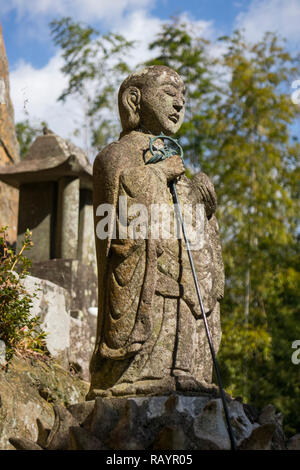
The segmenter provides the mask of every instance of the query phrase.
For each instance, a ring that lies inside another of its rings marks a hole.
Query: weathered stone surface
[[[35,140],[23,161],[13,166],[0,166],[0,180],[14,187],[20,188],[19,216],[18,225],[18,247],[20,247],[27,227],[31,230],[34,244],[29,256],[34,261],[44,261],[55,258],[72,259],[78,259],[84,264],[93,266],[95,272],[95,251],[93,230],[92,197],[92,171],[90,162],[82,150],[55,134],[47,132]]]
[[[77,422],[71,413],[67,409],[62,406],[54,406],[54,411],[55,415],[54,424],[46,442],[46,448],[49,450],[61,450],[68,449],[70,444],[69,441],[69,428],[77,424]]]
[[[126,406],[119,400],[115,399],[114,401],[104,400],[100,398],[96,398],[96,400],[90,402],[94,403],[94,408],[90,419],[87,423],[87,429],[100,440],[106,439],[102,437],[107,436],[117,423],[119,419],[121,405]]]
[[[218,400],[212,400],[207,403],[202,412],[194,421],[194,432],[196,436],[202,443],[203,448],[207,450],[219,450],[223,449],[228,450],[230,449],[230,442],[225,422],[224,421],[222,404],[220,399]]]
[[[32,144],[26,156],[23,160],[12,167],[0,167],[0,179],[6,183],[15,187],[19,187],[24,184],[30,184],[35,182],[50,181],[57,181],[62,177],[80,177],[83,187],[91,189],[91,175],[92,171],[90,162],[83,151],[68,140],[63,139],[55,133],[39,136]]]
[[[237,445],[240,445],[243,440],[249,437],[253,429],[253,425],[245,413],[244,407],[242,403],[237,400],[229,402],[228,406],[231,419],[232,426],[234,430],[236,439]]]
[[[15,247],[16,246],[17,234],[18,209],[19,195],[19,191],[16,189],[0,181],[0,227],[6,226],[8,227],[7,232],[7,239],[10,244]]]
[[[262,410],[259,416],[258,421],[261,425],[272,424],[276,427],[272,439],[272,448],[275,450],[281,450],[286,449],[286,440],[287,440],[282,427],[283,423],[283,416],[281,413],[277,413],[274,405],[268,404]]]
[[[26,276],[22,283],[29,294],[37,293],[36,297],[32,299],[32,303],[31,312],[32,316],[38,315],[42,321],[41,328],[47,333],[46,344],[51,356],[60,361],[66,367],[68,367],[69,361],[70,335],[70,328],[71,324],[70,313],[70,296],[67,290],[49,281],[30,276]]]
[[[71,316],[70,331],[70,345],[68,358],[71,366],[79,375],[83,379],[88,381],[90,380],[89,365],[90,359],[94,348],[95,342],[96,318],[92,316],[85,310],[82,310],[78,319]],[[77,310],[75,315],[78,315]]]
[[[271,450],[272,440],[275,430],[275,424],[264,424],[260,426],[258,424],[253,430],[250,436],[244,440],[240,446],[240,450]]]
[[[0,153],[0,162],[5,164],[8,163],[15,163],[19,161],[19,149],[16,137],[14,123],[14,112],[10,96],[9,75],[9,71],[5,48],[1,24],[0,25],[0,83],[1,81],[0,90],[0,134],[1,138]]]
[[[44,449],[85,450],[230,450],[230,444],[226,427],[220,398],[215,399],[211,396],[184,396],[176,393],[169,396],[118,398],[98,398],[94,400],[69,406],[68,411],[61,409],[61,413],[56,412],[56,421],[51,431],[52,441],[49,445],[50,437],[46,446],[39,443]],[[272,439],[275,429],[275,424],[268,424],[250,423],[245,416],[242,403],[237,404],[236,400],[231,400],[227,397],[229,404],[229,413],[236,440],[239,444],[238,449],[253,450],[263,450],[274,449]],[[67,428],[69,422],[77,422]],[[295,435],[294,446],[297,437]]]
[[[139,422],[139,411],[137,403],[133,400],[128,400],[125,405],[117,424],[111,432],[108,439],[111,447],[116,448],[123,450],[141,450],[144,448],[142,442],[136,437],[138,434],[136,426],[137,422]]]
[[[51,311],[48,316],[46,331],[57,330],[54,335],[50,333],[48,337],[52,342],[57,334],[55,344],[50,344],[49,351],[57,357],[58,353],[50,350],[52,346],[61,351],[61,339],[64,343],[62,354],[66,366],[68,359],[74,370],[80,373],[82,378],[89,381],[89,362],[94,348],[96,332],[96,319],[89,309],[97,308],[97,293],[96,260],[93,229],[92,176],[91,164],[82,150],[51,132],[47,131],[35,140],[24,160],[12,168],[0,167],[0,180],[20,188],[20,195],[17,249],[21,247],[25,232],[29,228],[32,232],[33,246],[28,255],[33,263],[31,273],[36,277],[53,282],[67,289],[70,298],[67,316],[63,313],[64,309],[59,297],[55,310],[55,305],[51,300]],[[37,308],[42,311],[45,305],[48,311],[47,300]],[[41,283],[44,289],[45,283]]]
[[[107,450],[100,441],[83,428],[79,426],[75,427],[70,427],[69,434],[70,432],[69,441],[69,450]]]
[[[7,440],[11,437],[33,441],[43,447],[54,421],[54,414],[52,404],[70,405],[83,400],[88,388],[88,384],[73,376],[57,364],[50,360],[45,362],[37,359],[21,359],[15,356],[7,372],[0,369],[0,395],[1,399],[0,414],[0,449],[12,449],[13,447]],[[42,397],[40,393],[41,388],[48,390],[48,400]],[[37,418],[40,422],[37,427],[36,422]],[[41,422],[44,431],[41,433]]]
[[[200,238],[192,243],[194,263],[198,276],[215,350],[218,351],[221,335],[219,303],[223,295],[224,276],[217,222],[214,214],[216,207],[216,197],[212,183],[205,174],[200,173],[191,180],[183,176],[184,166],[179,156],[173,156],[155,164],[145,164],[150,158],[150,137],[163,133],[168,136],[178,131],[184,116],[184,85],[177,73],[165,66],[147,68],[128,77],[120,87],[119,96],[119,107],[123,130],[119,140],[104,148],[95,159],[93,171],[95,223],[96,233],[104,220],[97,216],[100,204],[112,204],[117,211],[108,224],[108,238],[96,237],[99,289],[97,343],[91,363],[91,387],[88,399],[98,396],[155,395],[166,394],[176,391],[197,393],[211,383],[212,373],[212,361],[184,241],[175,237],[177,223],[168,183],[181,176],[177,184],[177,191],[181,204],[192,204],[194,209],[192,217],[195,228],[197,205]],[[147,238],[122,235],[129,229],[134,218],[130,211],[134,204],[142,204],[150,214],[154,204],[162,204],[164,223],[171,214],[170,233],[174,235],[168,238],[167,227],[163,224],[163,233],[156,237],[152,225]],[[130,217],[124,218],[119,209],[125,200]],[[163,140],[155,142],[156,148],[162,148]],[[118,228],[114,234],[114,221]]]
[[[67,290],[70,296],[70,332],[68,356],[69,361],[73,367],[81,376],[85,380],[89,380],[89,364],[95,342],[97,318],[90,313],[90,308],[95,308],[97,304],[97,279],[95,274],[93,265],[87,265],[77,260],[54,259],[42,262],[33,263],[31,269],[31,273],[35,276],[42,279],[47,279],[59,286]]]
[[[19,148],[16,137],[14,123],[14,112],[10,97],[9,84],[9,72],[1,25],[0,26],[0,165],[10,166],[19,161]],[[16,242],[18,209],[18,191],[2,182],[0,182],[0,226],[9,226],[8,231],[8,239],[10,243]]]
[[[96,398],[96,400],[83,403],[80,413],[72,414],[85,433],[76,428],[70,426],[68,442],[65,434],[65,449],[96,448],[122,450],[163,449],[188,449],[203,448],[203,440],[197,438],[193,430],[193,424],[199,416],[204,412],[205,404],[210,401],[210,397],[190,397],[178,395],[156,397],[108,398]],[[56,423],[51,432],[53,436],[58,435],[58,427]],[[83,407],[87,407],[87,412],[82,414]],[[67,408],[71,412],[74,406]]]
[[[51,429],[45,427],[44,425],[38,417],[37,422],[38,434],[37,443],[40,447],[44,448],[46,446],[49,435],[51,431]]]
[[[12,444],[16,450],[43,450],[43,448],[38,445],[38,444],[24,438],[22,439],[14,438],[10,438],[9,441]]]
[[[159,432],[153,444],[153,450],[174,450],[172,449],[181,450],[185,450],[187,447],[187,438],[182,428],[174,426],[166,426]]]
[[[93,411],[94,407],[94,402],[92,401],[88,401],[90,402],[82,402],[70,405],[67,408],[68,410],[78,423],[83,423],[89,418]]]
[[[90,314],[88,310],[90,306],[94,306],[96,302],[96,280],[92,269],[76,260],[53,260],[53,263],[34,263],[31,270],[40,277],[27,276],[22,284],[30,294],[36,293],[37,297],[33,299],[31,311],[31,315],[38,315],[42,321],[41,327],[47,333],[46,344],[50,354],[66,368],[72,367],[84,380],[89,380],[89,363],[95,342],[96,322],[95,316]],[[55,282],[40,278],[48,276]]]
[[[265,406],[259,416],[259,418],[258,420],[261,425],[266,424],[271,424],[269,423],[275,424],[276,422],[276,410],[274,406],[270,404],[269,404]]]
[[[80,182],[79,178],[63,177],[58,181],[58,213],[56,230],[57,228],[56,245],[57,243],[56,252],[56,257],[66,259],[76,259],[78,254],[79,216],[80,190]]]
[[[94,267],[95,275],[97,271],[96,258],[94,236],[93,208],[92,195],[92,191],[87,189],[82,188],[80,191],[80,202],[79,225],[78,255],[78,259],[84,264]]]
[[[56,187],[54,182],[34,182],[36,183],[22,185],[20,189],[19,200],[20,203],[19,208],[18,227],[17,250],[21,249],[26,230],[30,229],[32,233],[33,247],[31,248],[29,256],[32,261],[38,261],[42,259],[47,259],[51,258],[53,225],[53,214],[56,209],[55,200],[55,195]]]

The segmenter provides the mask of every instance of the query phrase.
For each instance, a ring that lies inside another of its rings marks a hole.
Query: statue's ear
[[[131,86],[124,90],[122,97],[122,104],[126,114],[126,118],[125,119],[126,123],[125,127],[128,129],[134,129],[139,126],[140,116],[140,112],[141,92],[137,87]]]

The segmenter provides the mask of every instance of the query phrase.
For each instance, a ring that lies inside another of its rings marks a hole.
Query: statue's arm
[[[185,173],[184,165],[182,160],[177,154],[158,163],[135,167],[133,167],[126,169],[121,172],[120,179],[136,189],[140,194],[144,191],[150,192],[154,190],[153,185],[153,176],[161,180],[166,184]]]
[[[127,168],[121,171],[119,177],[119,189],[118,196],[125,196],[127,203],[127,211],[128,211],[126,223],[127,227],[131,224],[136,216],[134,211],[130,214],[130,209],[135,204],[141,204],[148,215],[147,222],[149,227],[150,222],[149,217],[151,213],[151,204],[159,202],[162,185],[166,186],[168,182],[184,173],[184,167],[180,157],[176,156],[159,163],[132,167]],[[129,237],[122,239],[118,238],[112,242],[111,247],[118,256],[127,257],[143,243],[144,238],[139,238],[133,239]],[[118,218],[118,226],[120,222],[120,218]]]
[[[215,213],[217,206],[217,199],[213,183],[205,173],[199,172],[192,178],[192,188],[199,202],[204,203],[208,222],[209,237],[214,256],[215,280],[215,287],[216,297],[219,302],[224,296],[224,287],[225,283],[224,268],[222,256],[221,244],[219,234],[219,228],[217,219]]]
[[[157,192],[158,180],[158,174],[150,166],[136,166],[127,168],[121,171],[119,175],[117,217],[117,225],[118,235],[115,240],[112,240],[111,247],[112,251],[118,256],[125,259],[140,247],[148,237],[146,232],[150,222],[149,217],[151,213],[151,204],[154,203]],[[134,225],[135,221],[142,216],[146,228],[138,233]],[[119,236],[121,229],[123,238]],[[126,208],[124,210],[124,203]]]

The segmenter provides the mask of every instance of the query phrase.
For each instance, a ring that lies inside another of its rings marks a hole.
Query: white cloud
[[[11,95],[15,110],[15,118],[16,122],[29,118],[33,124],[45,120],[53,131],[65,138],[70,138],[78,145],[86,150],[86,143],[83,135],[74,137],[73,133],[76,128],[81,127],[85,121],[83,107],[77,98],[69,97],[65,103],[57,102],[57,98],[67,86],[67,80],[60,70],[64,63],[58,52],[44,67],[39,69],[23,61],[19,62],[10,73],[11,87]],[[148,51],[147,46],[161,29],[162,20],[149,14],[144,8],[132,12],[128,12],[121,17],[115,18],[112,30],[123,35],[129,40],[137,40],[137,47],[126,59],[132,68],[143,62],[150,60],[158,51]],[[201,33],[208,38],[213,35],[212,23],[204,21],[194,21],[188,14],[183,14],[180,18],[189,24],[190,29]],[[48,0],[43,0],[40,8],[48,6]],[[19,0],[12,0],[16,3]],[[54,5],[56,0],[53,0]]]
[[[84,133],[76,137],[72,134],[76,128],[82,127],[85,120],[83,106],[77,98],[69,97],[65,103],[57,102],[58,98],[67,85],[67,79],[60,70],[64,62],[58,52],[45,66],[39,69],[34,67],[29,63],[21,61],[14,67],[10,74],[11,88],[11,96],[15,111],[15,122],[21,121],[28,118],[32,124],[39,124],[42,120],[47,122],[51,130],[66,138],[70,138],[78,145],[86,149]],[[137,47],[132,54],[125,59],[133,67],[142,62],[150,59],[153,55],[147,48],[147,44],[160,29],[161,21],[157,18],[147,15],[146,11],[139,10],[125,16],[116,22],[114,29],[122,34],[129,40],[138,40]]]
[[[149,15],[147,11],[141,9],[134,12],[127,14],[114,24],[112,30],[121,34],[128,40],[136,40],[136,47],[132,56],[128,57],[128,61],[131,66],[134,67],[138,64],[150,60],[157,55],[157,50],[149,51],[147,46],[156,39],[156,35],[161,31],[162,24],[168,22],[168,21]],[[194,20],[188,13],[184,12],[179,16],[179,20],[188,24],[190,33],[192,34],[201,35],[210,40],[215,34],[212,21]]]
[[[56,101],[58,97],[67,84],[66,79],[59,70],[62,65],[62,60],[59,55],[55,55],[44,68],[36,69],[30,64],[21,62],[13,69],[10,75],[11,95],[14,106],[15,116],[15,121],[17,122],[28,118],[31,123],[35,125],[43,120],[47,122],[52,130],[56,132],[63,137],[70,137],[73,131],[76,127],[76,121],[83,120],[83,113],[78,106],[78,101],[71,99],[65,104]]]
[[[121,34],[129,41],[136,41],[136,46],[133,53],[126,58],[131,67],[136,67],[137,64],[144,62],[155,56],[155,51],[153,52],[149,51],[147,46],[155,37],[160,30],[163,22],[157,17],[151,16],[144,10],[138,10],[124,16],[114,23],[112,30]]]
[[[31,18],[43,15],[63,15],[67,16],[72,15],[73,19],[87,21],[110,20],[121,17],[128,10],[146,7],[154,3],[153,0],[67,0],[0,0],[0,5],[2,13],[6,13],[15,10],[19,19],[31,17]]]
[[[255,41],[267,31],[274,31],[284,37],[289,41],[296,41],[300,39],[300,0],[252,0],[248,8],[248,10],[239,14],[236,19],[236,26],[239,28],[245,28],[247,38],[252,41]]]

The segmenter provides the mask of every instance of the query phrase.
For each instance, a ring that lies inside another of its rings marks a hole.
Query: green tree
[[[84,135],[87,154],[91,146],[94,149],[105,146],[108,142],[118,138],[120,127],[117,117],[117,105],[115,97],[115,92],[122,80],[130,71],[126,58],[133,46],[133,42],[128,41],[122,36],[114,33],[100,34],[98,30],[79,22],[75,22],[69,17],[64,17],[58,20],[53,20],[50,24],[51,33],[55,44],[60,47],[64,63],[62,71],[68,79],[68,85],[58,99],[64,102],[69,96],[74,96],[78,101],[79,106],[84,112],[84,121],[75,133]]]
[[[287,416],[287,429],[291,432],[300,431],[295,416],[295,402],[298,398],[297,367],[291,363],[291,343],[300,336],[297,320],[299,297],[296,287],[300,274],[299,267],[294,260],[297,244],[296,232],[298,220],[297,182],[299,175],[299,142],[291,136],[292,125],[299,113],[299,108],[291,103],[290,93],[292,80],[299,75],[299,59],[290,55],[276,35],[271,33],[255,44],[248,44],[238,30],[230,37],[222,37],[219,42],[225,52],[218,61],[209,61],[210,45],[191,34],[187,24],[175,22],[164,26],[162,31],[150,47],[161,47],[155,62],[172,66],[182,75],[190,90],[187,97],[189,102],[185,125],[182,131],[188,142],[182,137],[185,153],[192,162],[198,160],[201,169],[214,179],[219,201],[218,217],[221,229],[226,276],[226,289],[222,312],[223,339],[220,354],[220,360],[228,391],[258,405],[273,401]]]
[[[44,127],[47,127],[47,123],[43,121],[37,125],[32,125],[28,119],[18,122],[15,127],[17,139],[20,147],[20,156],[22,160],[25,157],[29,149],[35,138],[39,135],[41,135]]]
[[[182,21],[175,17],[172,22],[164,24],[156,39],[149,46],[150,50],[158,49],[159,53],[157,57],[146,63],[146,65],[166,65],[176,70],[183,80],[186,86],[186,103],[185,120],[177,135],[184,147],[186,160],[197,165],[210,148],[210,130],[215,122],[215,108],[220,98],[216,91],[215,82],[219,73],[216,67],[217,61],[210,52],[212,46],[210,41],[198,36],[198,31],[194,29],[192,25]]]
[[[291,139],[290,127],[298,113],[297,107],[290,102],[290,85],[294,77],[299,74],[298,61],[289,54],[274,34],[268,33],[263,40],[255,44],[248,44],[238,31],[230,38],[223,38],[227,51],[223,58],[222,65],[229,73],[230,78],[228,86],[224,85],[224,93],[217,108],[213,150],[204,164],[218,178],[217,189],[221,204],[220,215],[224,243],[227,278],[227,288],[223,326],[225,335],[229,338],[235,325],[235,343],[238,347],[240,372],[232,372],[231,386],[234,392],[243,394],[248,399],[258,403],[263,401],[270,382],[276,386],[278,376],[276,368],[268,367],[278,353],[275,349],[278,317],[285,310],[283,302],[278,303],[279,297],[276,281],[289,273],[286,263],[292,247],[295,243],[296,219],[299,206],[294,196],[296,169],[300,147],[298,142]],[[224,342],[223,356],[229,363],[234,349]],[[290,346],[288,351],[282,351],[283,356],[290,355]],[[269,376],[263,372],[266,367],[269,371]],[[274,298],[278,306],[274,312]],[[296,309],[293,318],[296,326]],[[288,332],[281,332],[282,337]]]

